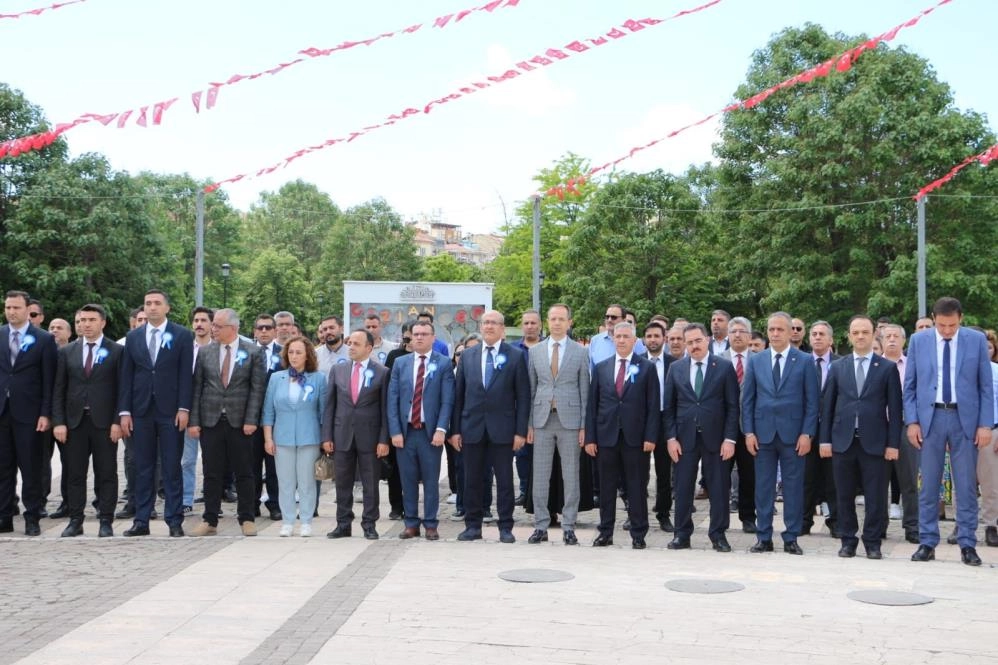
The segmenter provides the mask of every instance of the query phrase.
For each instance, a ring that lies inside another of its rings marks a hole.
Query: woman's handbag
[[[316,480],[335,480],[335,469],[333,455],[324,453],[318,457],[314,464],[314,476]]]

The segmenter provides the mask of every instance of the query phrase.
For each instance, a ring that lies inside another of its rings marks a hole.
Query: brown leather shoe
[[[198,537],[213,536],[217,535],[217,527],[205,521],[203,521],[193,528],[189,535],[192,537]]]
[[[420,530],[418,526],[416,527],[408,527],[404,529],[401,533],[399,537],[401,539],[407,539],[418,538],[420,535]]]
[[[431,541],[435,541],[439,540],[439,534],[437,528],[427,527],[425,530],[425,536],[427,540]]]

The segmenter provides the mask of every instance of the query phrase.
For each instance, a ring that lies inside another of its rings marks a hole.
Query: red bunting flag
[[[998,160],[998,143],[988,148],[982,152],[967,158],[950,170],[947,174],[923,187],[913,197],[916,201],[921,199],[930,193],[955,177],[957,173],[967,166],[975,162],[979,162],[983,166],[988,166],[991,161]]]
[[[705,117],[698,121],[672,131],[663,137],[654,139],[643,145],[631,148],[628,153],[614,160],[592,168],[578,181],[582,182],[605,169],[611,168],[643,151],[696,126],[701,125],[720,114],[742,109],[753,108],[778,91],[830,75],[833,69],[840,72],[848,71],[862,54],[877,47],[879,43],[893,40],[901,30],[916,25],[921,19],[952,0],[940,0],[937,4],[920,12],[913,18],[876,37],[866,40],[861,44],[791,77],[746,99],[731,104],[716,112]],[[557,185],[547,190],[546,194],[563,200],[567,185]]]
[[[15,19],[30,15],[37,16],[46,11],[59,9],[63,7],[84,2],[87,0],[67,0],[66,2],[56,3],[52,5],[42,7],[11,14],[0,14],[0,19]]]
[[[618,39],[693,13],[718,5],[723,0],[712,0],[694,8],[682,11],[663,19],[647,18],[622,22],[621,27],[614,27],[602,36],[583,40],[590,45],[583,48],[571,46],[583,44],[575,40],[562,49],[550,48],[541,55],[516,63],[516,69],[510,69],[500,74],[486,77],[486,81],[475,81],[446,95],[423,104],[421,108],[406,108],[399,114],[390,114],[384,122],[369,125],[351,132],[349,136],[328,139],[322,143],[299,150],[277,164],[257,170],[254,175],[258,177],[272,172],[277,168],[287,166],[290,162],[310,153],[319,151],[340,143],[353,141],[359,137],[417,115],[428,114],[437,106],[461,99],[481,90],[517,78],[530,72],[569,58],[572,53],[582,53],[590,50],[589,46],[596,46],[609,43],[607,38]],[[213,183],[205,188],[205,192],[212,192],[224,184],[238,181],[251,176],[244,173]]]

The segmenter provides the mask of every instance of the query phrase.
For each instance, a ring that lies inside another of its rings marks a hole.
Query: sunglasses
[[[616,315],[606,314],[604,319],[611,320],[617,320],[621,318],[621,317]]]
[[[804,329],[803,327],[799,326],[791,326],[791,329],[794,331],[803,331]]]
[[[273,325],[265,324],[255,325],[255,330],[262,330],[264,331],[269,330],[273,330],[275,326]]]
[[[43,316],[43,314],[39,312],[33,312],[29,313],[29,318],[38,318]]]

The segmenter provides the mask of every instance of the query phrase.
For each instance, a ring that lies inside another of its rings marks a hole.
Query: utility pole
[[[534,194],[532,198],[533,200],[533,249],[532,272],[532,301],[533,309],[540,312],[540,219],[540,204],[541,198],[540,194]]]
[[[196,242],[195,275],[195,306],[203,306],[204,302],[204,210],[205,206],[204,193],[203,189],[198,189],[196,196]]]
[[[927,307],[926,302],[926,254],[925,231],[926,216],[925,208],[927,197],[924,196],[917,200],[917,282],[918,304],[918,315],[920,318],[926,316]]]

